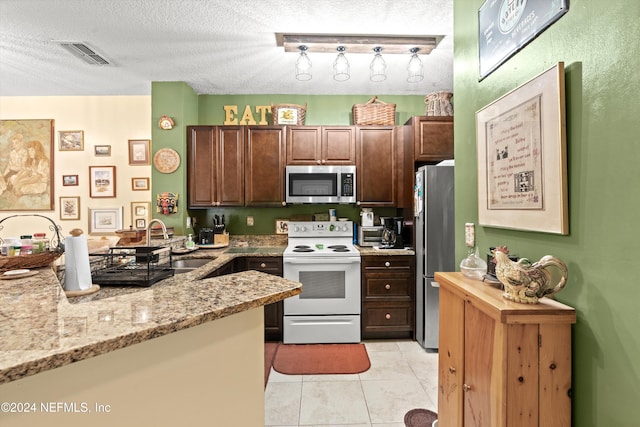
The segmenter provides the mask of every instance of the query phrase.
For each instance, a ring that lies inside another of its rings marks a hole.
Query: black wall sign
[[[480,8],[478,13],[479,23],[479,64],[480,80],[482,80],[562,16],[569,10],[569,0],[486,0]]]

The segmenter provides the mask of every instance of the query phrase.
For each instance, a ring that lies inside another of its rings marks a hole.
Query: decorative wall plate
[[[173,128],[174,124],[174,122],[172,118],[168,116],[164,115],[160,118],[159,123],[158,123],[160,128],[164,130],[169,130]]]
[[[154,164],[157,170],[162,173],[172,173],[177,170],[180,164],[180,158],[178,153],[174,150],[170,148],[163,148],[158,151],[154,156]]]

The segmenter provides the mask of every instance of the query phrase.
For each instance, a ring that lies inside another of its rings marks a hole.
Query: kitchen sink
[[[213,260],[211,257],[206,259],[184,259],[172,260],[171,266],[174,270],[176,274],[187,273],[205,265]]]

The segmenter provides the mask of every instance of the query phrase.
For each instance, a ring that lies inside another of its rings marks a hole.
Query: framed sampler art
[[[478,196],[478,218],[481,225],[501,228],[526,230],[568,235],[568,191],[567,187],[564,64],[560,62],[477,112]]]

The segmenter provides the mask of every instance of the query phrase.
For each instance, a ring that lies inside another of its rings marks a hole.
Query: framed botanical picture
[[[62,175],[62,180],[63,186],[78,186],[78,175]]]
[[[136,219],[135,223],[135,227],[138,229],[145,229],[146,227],[146,220],[144,219],[138,218],[140,219]]]
[[[276,234],[288,234],[288,220],[280,219],[276,219],[275,222],[275,228]]]
[[[90,188],[90,197],[95,198],[112,198],[116,197],[116,166],[89,166]]]
[[[129,140],[129,165],[150,165],[150,140]]]
[[[94,155],[98,157],[106,157],[111,156],[111,145],[96,145],[94,148]]]
[[[60,220],[80,220],[80,197],[71,196],[67,197],[64,196],[59,198],[60,202]]]
[[[0,120],[0,211],[19,211],[54,210],[55,203],[54,198],[54,119],[27,119],[25,120]]]
[[[149,190],[149,188],[150,178],[146,177],[135,177],[131,179],[132,186],[132,190],[135,191],[145,191]]]
[[[72,131],[59,131],[59,151],[84,151],[84,138],[82,130],[74,130]]]
[[[89,233],[94,234],[110,234],[122,228],[122,218],[123,210],[122,206],[117,208],[99,208],[97,209],[89,208]]]
[[[139,218],[148,219],[150,214],[150,208],[151,202],[131,202],[131,218],[135,219]]]

